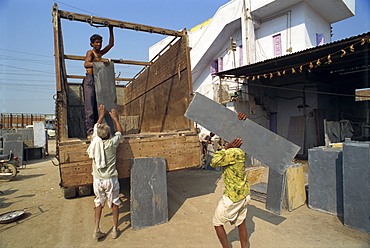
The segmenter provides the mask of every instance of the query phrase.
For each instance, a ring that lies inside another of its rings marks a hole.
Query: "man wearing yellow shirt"
[[[228,222],[238,227],[240,242],[242,248],[248,247],[248,236],[245,221],[247,213],[247,206],[250,200],[250,186],[247,180],[245,169],[245,160],[246,154],[239,148],[242,143],[242,139],[236,138],[225,146],[222,150],[216,152],[212,160],[210,165],[215,168],[218,167],[222,167],[225,189],[222,197],[216,209],[213,221],[217,235],[221,243],[223,248],[228,248],[229,246],[226,233],[223,225]],[[239,119],[245,119],[246,116],[239,113],[238,116]]]

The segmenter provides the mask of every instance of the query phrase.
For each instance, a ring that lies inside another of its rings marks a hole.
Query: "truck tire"
[[[92,193],[92,185],[88,185],[86,186],[79,186],[78,189],[78,195],[80,196],[84,196],[91,195]]]
[[[68,199],[76,197],[77,193],[76,194],[76,189],[75,187],[72,187],[68,188],[62,188],[63,197],[66,199]]]

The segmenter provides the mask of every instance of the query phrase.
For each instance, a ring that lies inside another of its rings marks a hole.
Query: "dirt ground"
[[[129,185],[127,181],[122,183],[122,191],[121,198],[123,203],[120,208],[119,227],[122,231],[119,237],[115,240],[111,238],[112,218],[109,207],[104,208],[101,226],[102,231],[108,232],[108,236],[98,241],[92,240],[93,226],[93,196],[78,197],[71,199],[64,199],[59,185],[59,172],[58,167],[52,164],[55,143],[51,141],[49,145],[50,156],[44,159],[29,161],[12,182],[0,182],[0,213],[16,210],[26,209],[26,213],[20,220],[6,224],[0,224],[0,247],[156,247],[220,247],[219,243],[212,225],[212,217],[216,206],[222,194],[223,186],[219,172],[204,170],[185,170],[167,173],[169,222],[162,224],[137,230],[132,230],[130,223]],[[370,235],[360,231],[344,226],[338,217],[310,209],[305,205],[291,212],[284,210],[280,216],[267,211],[263,203],[252,200],[248,210],[247,225],[250,247],[268,248],[275,247],[356,247],[360,248],[370,247]],[[226,229],[229,241],[233,247],[240,247],[237,230],[227,224]]]

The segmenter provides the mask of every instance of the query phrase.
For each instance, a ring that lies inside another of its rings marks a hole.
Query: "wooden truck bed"
[[[55,4],[53,10],[56,76],[56,120],[57,124],[56,147],[56,156],[59,162],[60,176],[60,184],[65,190],[65,197],[73,196],[77,188],[80,195],[89,194],[90,190],[80,188],[92,185],[91,162],[86,152],[90,142],[85,136],[84,119],[84,106],[81,85],[68,82],[68,78],[83,78],[83,76],[69,75],[66,70],[65,59],[84,60],[84,56],[64,55],[64,50],[61,27],[61,19],[72,21],[86,22],[90,25],[112,25],[120,28],[172,36],[172,40],[151,62],[143,62],[125,61],[121,59],[111,59],[115,63],[142,65],[146,66],[132,79],[115,78],[116,81],[129,81],[124,85],[116,85],[117,108],[120,120],[126,132],[117,150],[117,167],[119,174],[119,178],[130,178],[130,162],[131,158],[148,157],[166,157],[168,171],[184,169],[198,166],[201,162],[201,151],[199,139],[194,127],[194,123],[183,116],[193,96],[192,88],[190,58],[186,31],[174,31],[142,25],[83,15],[59,10]]]

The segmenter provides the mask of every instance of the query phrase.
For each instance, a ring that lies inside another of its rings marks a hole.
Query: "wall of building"
[[[233,0],[221,7],[216,13],[213,18],[189,32],[189,41],[193,79],[193,90],[198,92],[216,101],[221,102],[225,99],[220,99],[220,79],[211,75],[210,67],[213,60],[222,58],[223,62],[222,70],[224,71],[245,65],[247,61],[258,62],[274,58],[274,45],[273,36],[280,35],[281,40],[281,56],[297,52],[317,45],[317,34],[323,34],[325,44],[331,41],[330,25],[334,22],[353,16],[354,0],[347,0],[343,1],[331,0],[326,1],[318,0],[303,1],[295,0],[291,1],[279,0],[259,0],[253,1]],[[305,116],[306,130],[306,136],[305,145],[306,149],[316,145],[317,141],[315,117],[315,109],[322,109],[324,106],[318,106],[318,95],[311,93],[302,93],[303,88],[314,90],[316,89],[304,87],[305,78],[299,83],[287,86],[299,91],[284,91],[259,87],[252,87],[248,89],[242,89],[242,97],[226,104],[228,108],[246,113],[252,120],[266,128],[270,128],[269,113],[277,114],[277,133],[288,139],[289,131],[289,121],[291,116]],[[231,94],[240,88],[227,81],[222,82],[222,90]],[[253,18],[252,23],[245,19],[244,6],[249,9]],[[230,35],[238,43],[236,52],[231,51]],[[246,40],[256,38],[249,48],[241,46],[247,44]],[[165,43],[161,42],[152,47],[158,51]],[[243,29],[254,27],[254,32],[247,32]],[[249,55],[245,52],[241,55],[240,49],[251,52]],[[300,82],[295,79],[286,83]],[[253,55],[253,60],[245,58]],[[243,37],[248,34],[255,37]],[[304,104],[308,107],[297,107]],[[240,62],[242,55],[244,61]]]

